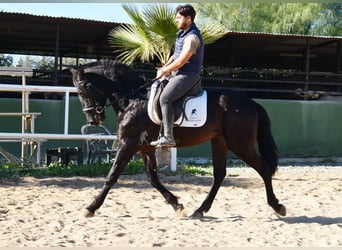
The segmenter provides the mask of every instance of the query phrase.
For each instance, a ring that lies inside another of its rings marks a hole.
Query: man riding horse
[[[173,131],[174,113],[173,102],[185,95],[200,79],[200,73],[202,68],[204,53],[204,43],[200,32],[194,22],[196,12],[191,5],[187,4],[188,5],[181,5],[176,8],[176,19],[177,27],[179,30],[176,41],[174,54],[163,67],[158,70],[157,73],[156,79],[160,79],[164,76],[170,76],[169,81],[160,96],[160,102],[164,131],[164,135],[155,141],[151,141],[151,145],[158,147],[171,147],[176,145],[173,135]]]

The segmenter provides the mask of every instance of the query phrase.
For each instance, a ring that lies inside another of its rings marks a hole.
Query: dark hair
[[[179,5],[176,9],[176,14],[178,13],[183,16],[185,17],[190,16],[192,22],[194,22],[194,19],[196,15],[196,12],[192,5],[188,4],[184,5]]]

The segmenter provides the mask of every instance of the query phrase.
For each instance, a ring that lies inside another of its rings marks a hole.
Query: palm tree
[[[118,57],[125,63],[130,64],[139,59],[143,62],[148,62],[155,58],[157,58],[161,64],[166,63],[170,56],[173,48],[176,37],[177,29],[175,21],[174,10],[164,3],[156,5],[148,4],[141,13],[134,5],[123,5],[123,7],[134,23],[134,25],[126,25],[116,28],[109,32],[109,41],[115,52],[118,53]],[[211,43],[222,37],[225,33],[220,24],[212,22],[200,28],[205,44]]]

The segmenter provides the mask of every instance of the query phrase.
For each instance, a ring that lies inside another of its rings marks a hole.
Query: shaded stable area
[[[246,92],[250,97],[259,98],[294,99],[299,100],[322,99],[332,96],[341,96],[342,74],[341,64],[342,58],[341,46],[342,37],[329,37],[298,35],[270,34],[247,32],[228,32],[225,36],[214,43],[205,46],[205,52],[203,85],[210,87],[230,87]],[[66,86],[71,86],[70,73],[65,69],[71,65],[62,65],[62,57],[97,59],[106,58],[115,59],[115,55],[108,42],[108,32],[114,28],[128,24],[58,17],[39,16],[27,14],[0,12],[0,53],[51,56],[55,58],[55,66],[53,71],[47,72],[41,72],[34,70],[33,78],[28,80],[32,84],[37,82]],[[152,70],[141,70],[146,76],[154,78],[155,72],[152,66]],[[7,83],[15,79],[5,79]]]
[[[214,43],[206,46],[205,56],[206,72],[207,77],[205,83],[208,86],[215,86],[219,87],[224,86],[232,87],[248,93],[253,97],[264,98],[287,99],[306,99],[306,100],[326,98],[330,96],[341,96],[342,74],[342,70],[341,66],[342,58],[342,52],[341,47],[342,41],[342,37],[332,37],[297,35],[275,34],[229,32],[226,36]]]

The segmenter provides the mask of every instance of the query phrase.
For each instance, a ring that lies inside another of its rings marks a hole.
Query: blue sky
[[[11,12],[25,13],[37,15],[44,15],[56,17],[60,17],[79,18],[93,20],[114,22],[131,23],[131,21],[129,17],[123,9],[122,6],[123,3],[0,3],[0,11]],[[149,4],[157,4],[155,3],[129,3],[136,6],[140,9]],[[170,6],[175,7],[180,3],[170,3]]]

